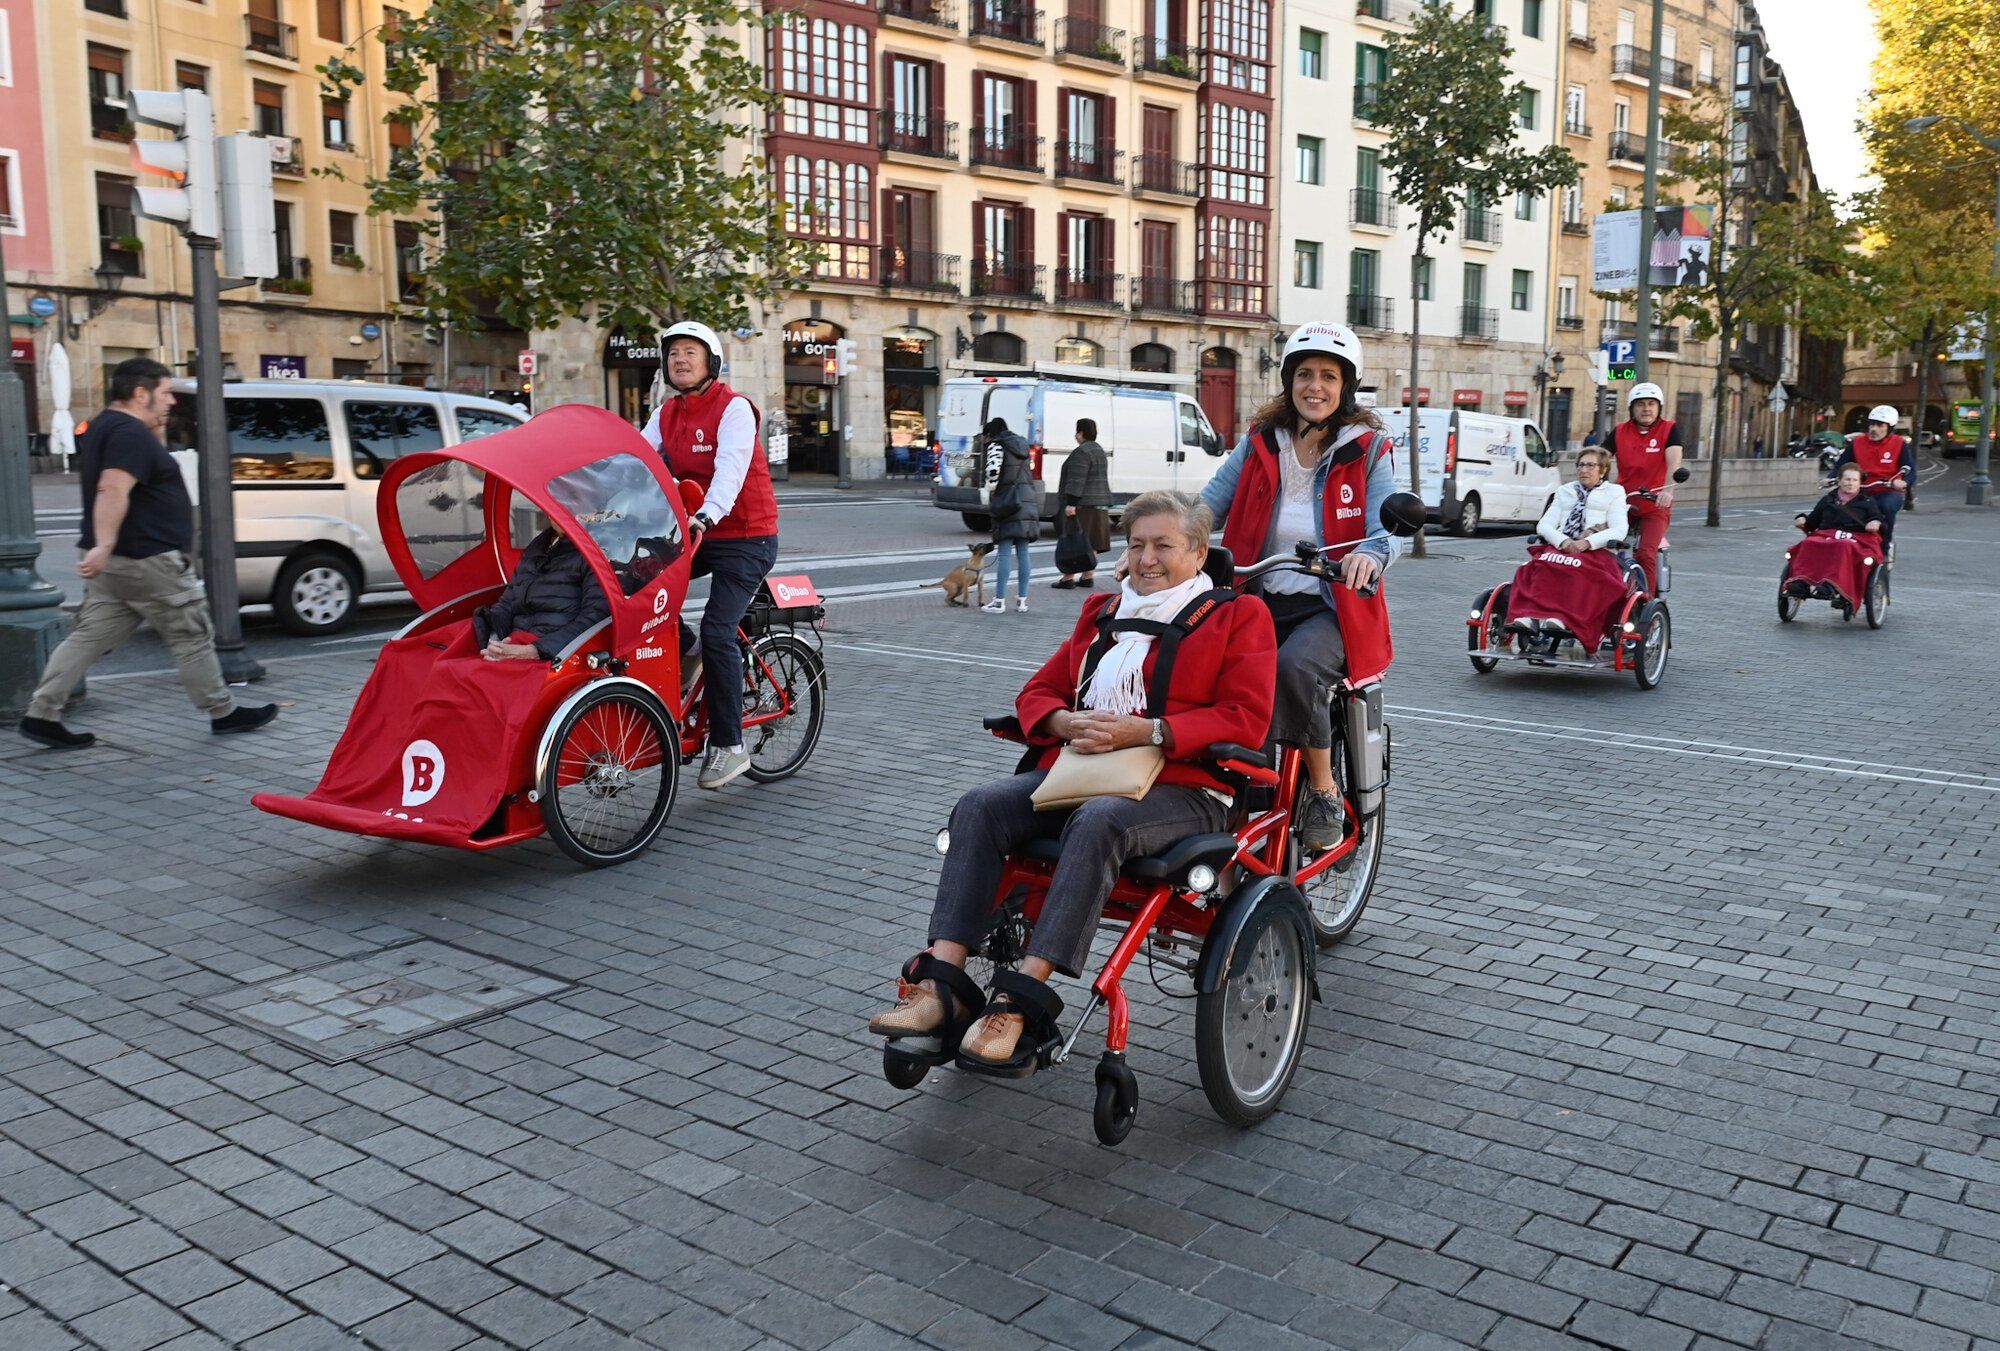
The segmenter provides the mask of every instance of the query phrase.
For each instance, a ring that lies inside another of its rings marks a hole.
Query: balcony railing
[[[1561,230],[1563,234],[1578,235],[1587,235],[1589,231],[1589,226],[1587,222],[1581,219],[1574,219],[1566,218],[1561,221]]]
[[[1558,328],[1567,331],[1581,331],[1584,326],[1584,321],[1581,315],[1573,314],[1562,314],[1557,317],[1556,323]]]
[[[956,12],[947,0],[877,0],[878,12],[884,16],[904,19],[956,32],[958,25]]]
[[[1199,78],[1199,49],[1188,44],[1151,36],[1143,35],[1132,39],[1133,63],[1138,70],[1194,81]]]
[[[1593,135],[1591,125],[1580,115],[1573,116],[1566,114],[1563,120],[1563,130],[1565,134],[1586,137]]]
[[[1118,166],[1125,153],[1102,142],[1058,142],[1055,151],[1055,178],[1081,180],[1115,185],[1124,182]]]
[[[245,48],[249,51],[286,60],[296,60],[297,46],[297,30],[295,26],[264,17],[246,14],[244,18],[245,26]]]
[[[956,162],[958,158],[957,138],[958,124],[933,118],[925,114],[883,112],[880,122],[879,147],[883,151],[917,155]]]
[[[310,259],[282,254],[277,259],[277,276],[261,281],[261,289],[269,293],[304,296],[311,295],[313,291]]]
[[[1467,304],[1460,306],[1458,332],[1460,338],[1489,341],[1497,339],[1498,323],[1498,310]]]
[[[1354,224],[1386,228],[1394,227],[1397,223],[1396,202],[1390,194],[1377,190],[1355,188],[1350,190],[1350,222]]]
[[[1046,139],[1038,136],[1032,137],[1002,129],[974,126],[971,135],[971,163],[976,164],[1038,173],[1042,172],[1042,148]]]
[[[1130,278],[1130,305],[1133,310],[1181,314],[1193,314],[1196,309],[1193,283],[1168,276],[1141,276]]]
[[[1133,160],[1133,187],[1138,191],[1155,192],[1190,197],[1198,196],[1196,165],[1163,154],[1153,153],[1142,153]]]
[[[1356,0],[1356,11],[1358,19],[1384,23],[1407,24],[1412,23],[1421,11],[1421,6],[1408,0]]]
[[[275,175],[295,177],[303,177],[306,172],[303,162],[300,142],[298,138],[283,138],[289,140],[289,145],[281,158],[275,148],[273,152],[272,171]]]
[[[958,294],[960,257],[932,252],[912,251],[894,243],[880,248],[880,283],[882,288]]]
[[[1125,30],[1109,27],[1094,19],[1066,17],[1057,21],[1056,52],[1060,55],[1103,61],[1124,66],[1127,46]]]
[[[1351,327],[1381,330],[1387,330],[1393,327],[1393,301],[1387,297],[1371,293],[1350,293],[1347,297],[1347,322]]]
[[[1055,303],[1060,306],[1096,308],[1117,310],[1123,307],[1122,295],[1124,278],[1122,274],[1096,269],[1072,269],[1057,269],[1055,276]]]
[[[1608,153],[1608,158],[1610,162],[1643,165],[1646,158],[1646,142],[1645,137],[1628,132],[1619,132],[1611,137]],[[1683,147],[1661,140],[1658,144],[1663,168],[1677,164],[1686,155]]]
[[[97,139],[120,141],[131,141],[134,135],[134,125],[130,119],[129,109],[124,106],[103,102],[92,102],[90,109],[91,135]]]
[[[1376,109],[1379,104],[1384,85],[1380,83],[1363,83],[1357,82],[1354,87],[1353,115],[1356,119],[1373,122]]]
[[[1464,241],[1497,246],[1501,241],[1502,217],[1497,211],[1469,210],[1463,216],[1461,235]]]
[[[999,260],[974,258],[971,269],[971,295],[1037,301],[1046,300],[1046,267],[1023,264]]]
[[[1613,74],[1629,76],[1650,81],[1654,63],[1653,54],[1647,49],[1621,44],[1613,47]],[[1663,60],[1660,65],[1662,86],[1682,90],[1691,90],[1694,86],[1691,66],[1685,62],[1674,60]]]
[[[970,12],[970,31],[973,35],[1015,42],[1038,47],[1044,46],[1043,11],[1026,7],[1008,0],[973,0]]]

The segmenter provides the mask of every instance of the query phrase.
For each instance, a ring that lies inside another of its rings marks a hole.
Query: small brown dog
[[[936,583],[922,584],[921,589],[939,588],[944,591],[947,605],[963,607],[969,605],[968,594],[976,590],[980,603],[985,603],[984,578],[984,567],[995,546],[990,540],[971,545],[968,561],[950,571]]]

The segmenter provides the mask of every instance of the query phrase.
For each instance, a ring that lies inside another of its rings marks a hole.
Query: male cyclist
[[[690,530],[700,542],[690,575],[713,578],[701,621],[699,650],[684,664],[683,697],[704,668],[709,747],[697,782],[704,789],[719,789],[741,775],[750,765],[742,728],[744,668],[736,633],[752,599],[777,558],[778,508],[759,434],[760,416],[749,400],[719,381],[722,353],[717,333],[699,322],[680,322],[668,328],[662,338],[664,375],[671,394],[654,413],[641,433],[662,455],[675,478],[700,484],[706,501],[690,519]],[[681,623],[681,648],[686,655],[695,647],[686,622]]]
[[[1657,559],[1669,527],[1673,497],[1672,476],[1682,465],[1683,449],[1678,423],[1663,418],[1664,392],[1656,383],[1640,382],[1628,394],[1628,420],[1614,427],[1609,441],[1616,457],[1618,486],[1628,494],[1628,514],[1640,536],[1634,555],[1646,575],[1648,590],[1658,592]],[[1629,498],[1631,492],[1653,492],[1654,498]]]
[[[1842,466],[1853,463],[1862,470],[1862,491],[1870,496],[1882,513],[1882,533],[1892,558],[1895,522],[1916,479],[1917,467],[1913,440],[1893,431],[1900,414],[1894,406],[1880,405],[1870,410],[1866,432],[1849,436],[1847,448],[1834,467],[1836,479]]]

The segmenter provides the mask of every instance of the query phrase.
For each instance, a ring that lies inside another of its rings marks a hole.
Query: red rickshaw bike
[[[385,644],[316,789],[303,798],[258,793],[252,803],[266,812],[349,833],[483,850],[547,834],[572,858],[591,867],[620,863],[643,852],[662,829],[675,799],[680,767],[703,752],[707,732],[701,680],[682,691],[679,624],[694,552],[686,521],[703,500],[699,484],[677,482],[637,431],[606,409],[566,405],[545,411],[518,428],[455,446],[399,458],[383,477],[376,502],[382,540],[403,583],[423,612]],[[814,749],[823,724],[826,674],[817,633],[825,610],[807,577],[767,578],[737,634],[745,652],[744,725],[752,780],[769,783],[796,773]],[[557,531],[581,552],[610,612],[550,659],[487,660],[473,637],[473,612],[497,599],[529,543],[546,531]]]

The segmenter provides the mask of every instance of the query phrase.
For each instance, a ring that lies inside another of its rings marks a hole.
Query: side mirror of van
[[[1204,449],[1206,454],[1211,457],[1220,457],[1227,453],[1223,439],[1219,433],[1209,429],[1204,434]]]
[[[1381,525],[1394,535],[1405,537],[1415,536],[1423,529],[1426,521],[1426,510],[1420,498],[1410,492],[1396,492],[1385,499],[1379,513]]]

